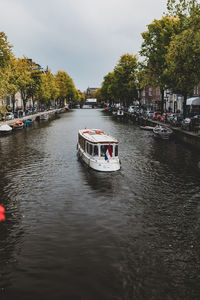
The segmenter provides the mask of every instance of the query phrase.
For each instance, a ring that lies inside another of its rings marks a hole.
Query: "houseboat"
[[[113,137],[98,129],[81,129],[78,133],[78,145],[77,143],[78,156],[91,168],[95,170],[100,171],[107,172],[116,171],[120,169],[120,162],[118,156],[118,141]]]

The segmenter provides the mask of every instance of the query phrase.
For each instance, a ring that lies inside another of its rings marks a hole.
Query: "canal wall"
[[[32,115],[23,116],[19,118],[16,118],[12,120],[0,121],[0,126],[5,124],[10,125],[14,123],[19,120],[23,120],[22,121],[26,119],[30,118],[34,121],[40,120],[40,116],[43,115],[48,114],[49,116],[49,118],[53,118],[56,114],[56,111],[58,111],[58,109],[53,109],[55,110],[50,110],[42,112],[39,112]],[[66,105],[65,110],[66,108],[66,112],[69,108]]]
[[[135,124],[144,126],[147,125],[155,127],[157,124],[164,125],[171,128],[173,130],[175,139],[188,145],[191,146],[197,150],[200,150],[200,135],[198,135],[198,132],[192,131],[187,131],[183,130],[179,127],[174,127],[168,124],[164,124],[161,122],[150,119],[145,118],[142,116],[134,115],[130,113],[126,112],[124,112],[124,117],[122,118],[126,121],[131,121]]]

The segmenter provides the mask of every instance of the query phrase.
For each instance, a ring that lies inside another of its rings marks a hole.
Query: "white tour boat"
[[[90,167],[95,170],[107,172],[112,171],[116,171],[120,169],[120,162],[118,156],[118,142],[115,138],[98,129],[80,129],[78,135],[78,145],[77,143],[78,151],[78,156]]]

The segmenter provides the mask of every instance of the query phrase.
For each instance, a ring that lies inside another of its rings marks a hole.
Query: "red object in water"
[[[0,205],[0,222],[3,221],[5,221],[6,217],[5,219],[5,208],[4,207]]]
[[[0,214],[0,222],[2,221],[6,221],[4,220],[6,219],[4,214]]]
[[[4,207],[0,205],[0,214],[4,214],[5,212],[5,208]]]

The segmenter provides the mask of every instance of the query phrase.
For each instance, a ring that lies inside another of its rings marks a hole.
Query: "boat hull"
[[[1,125],[0,128],[0,136],[2,136],[10,134],[12,131],[12,127],[10,127],[10,126],[6,124],[7,125]]]
[[[168,140],[172,134],[174,132],[169,128],[161,126],[156,126],[155,128],[154,126],[153,133],[155,138],[163,139],[164,140]]]
[[[140,129],[145,130],[152,131],[154,128],[155,127],[149,126],[140,126]]]
[[[110,172],[117,171],[120,169],[120,165],[119,158],[110,158],[109,160],[105,160],[105,158],[103,157],[97,157],[97,158],[89,156],[86,152],[85,153],[79,145],[78,146],[78,157],[89,167],[97,171],[106,172]]]

